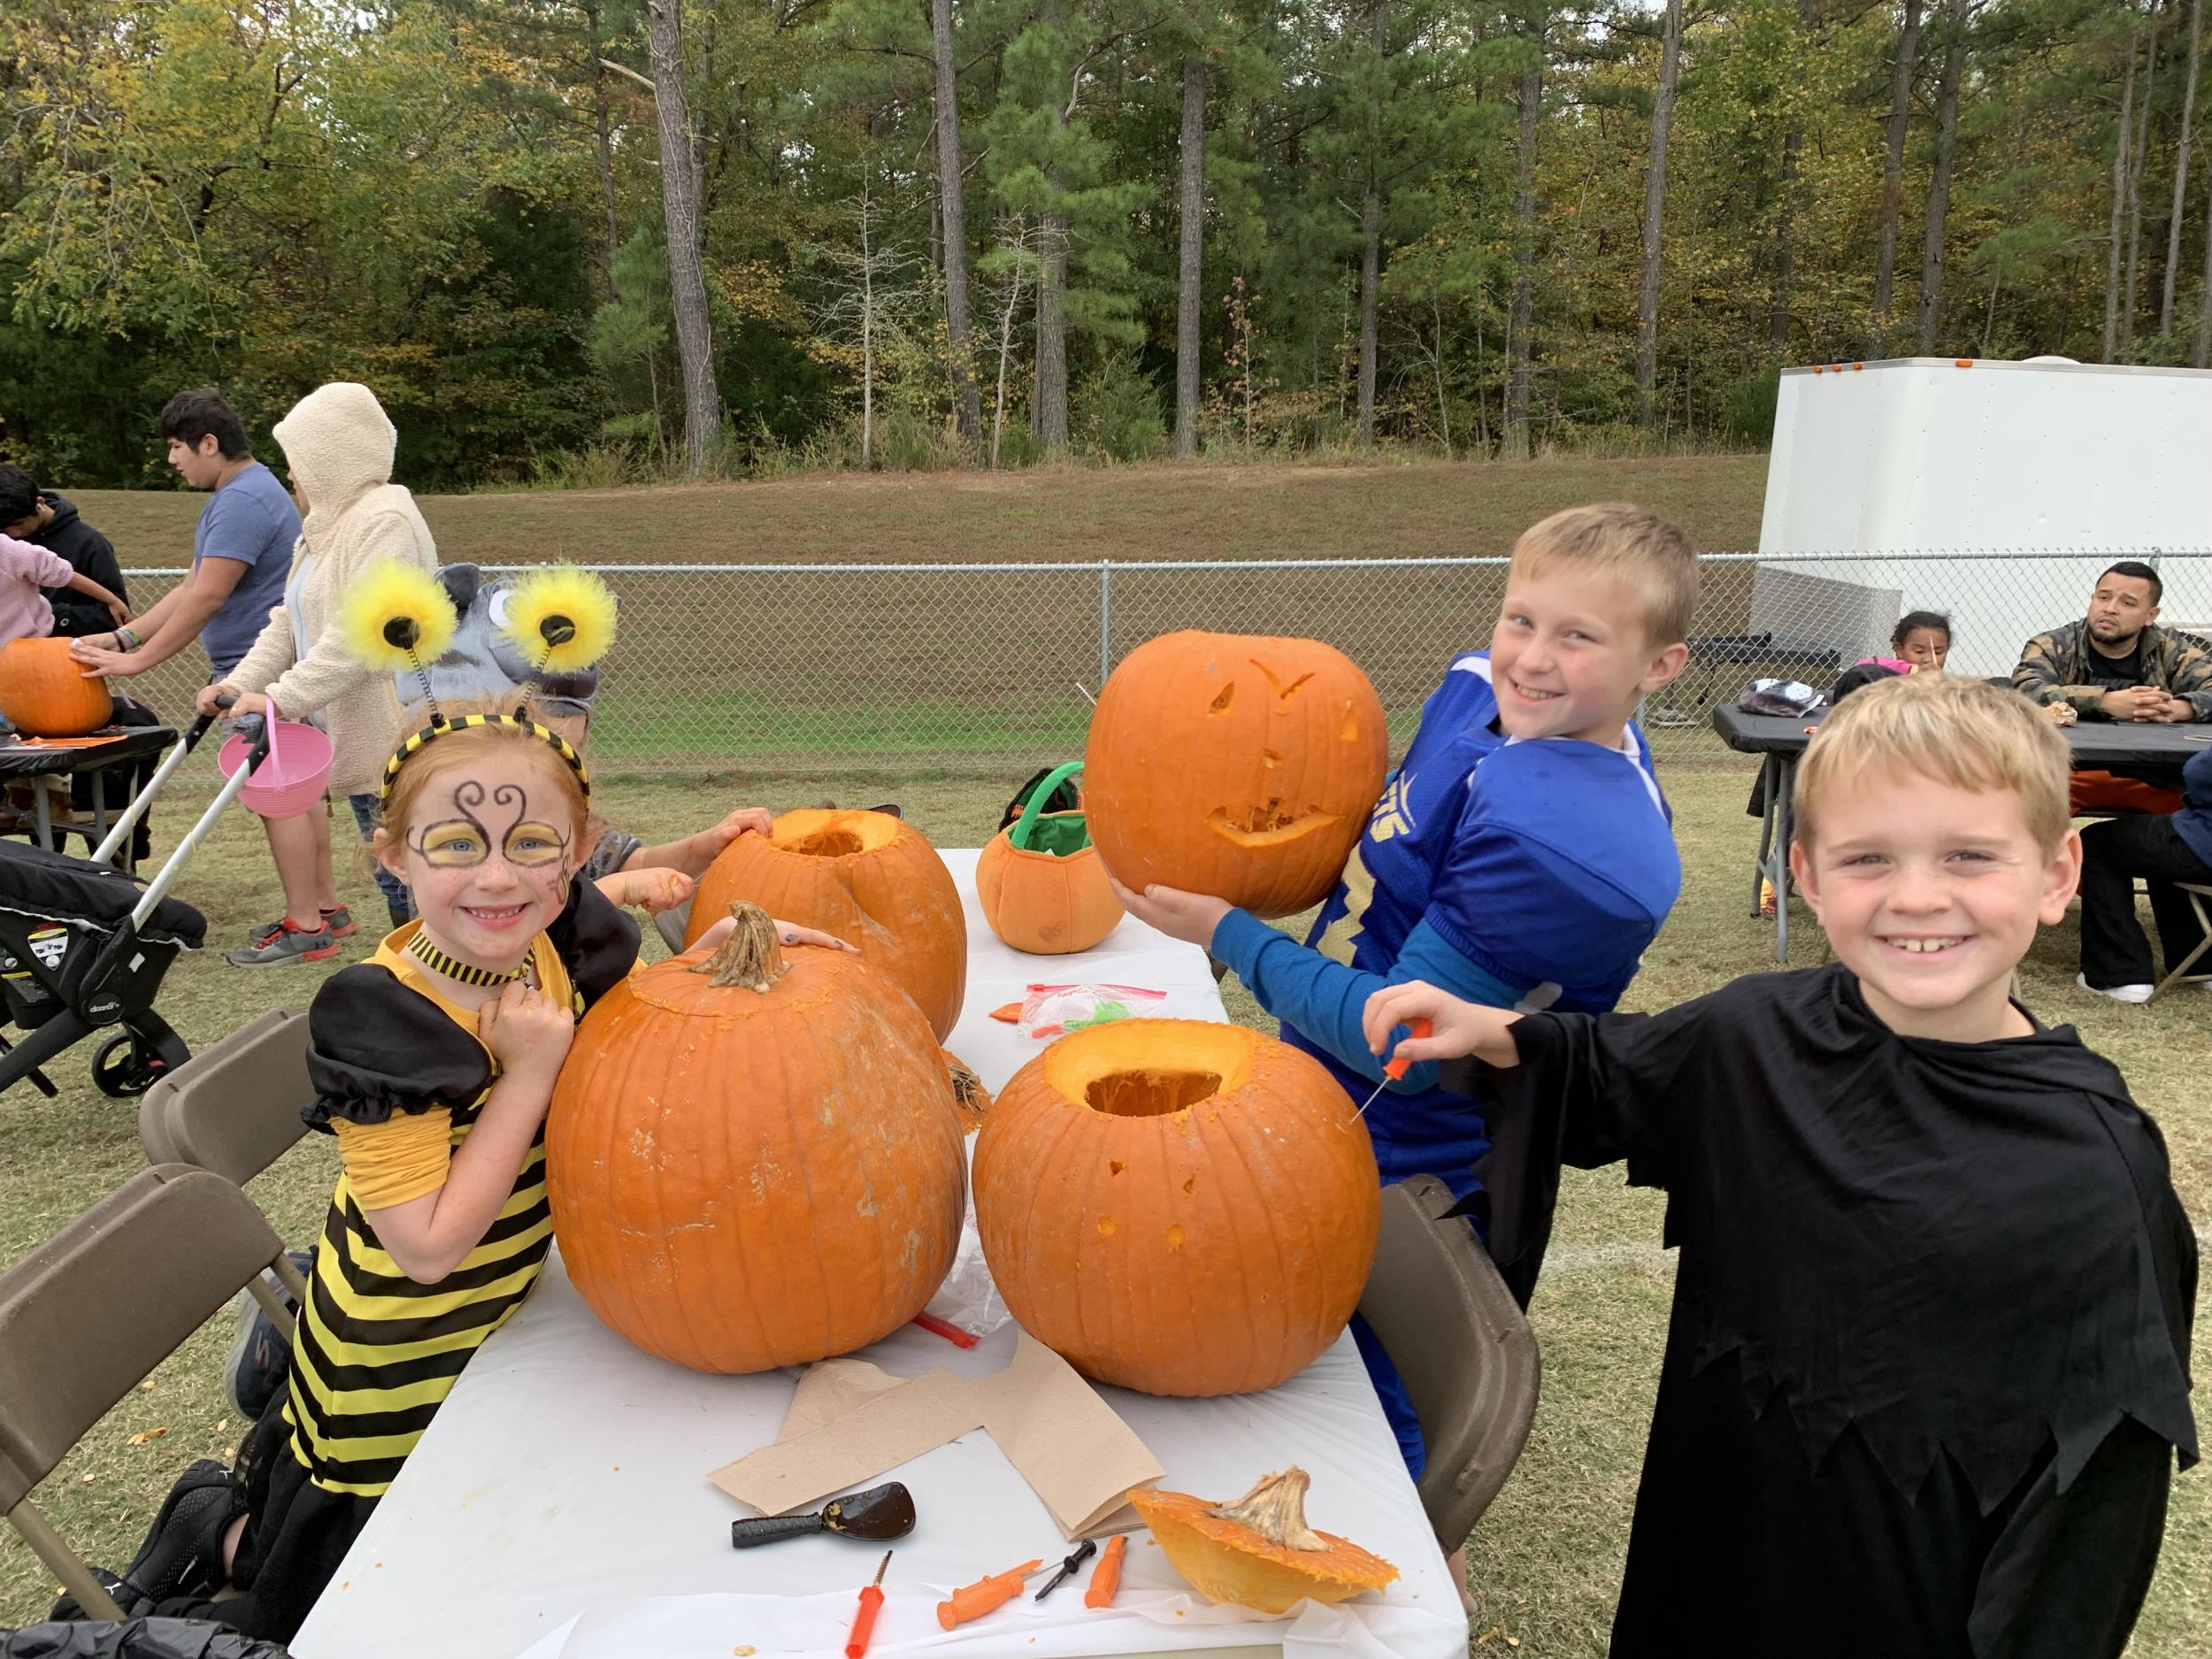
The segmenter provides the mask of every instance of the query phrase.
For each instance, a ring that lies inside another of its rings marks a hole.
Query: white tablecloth
[[[881,1556],[867,1546],[824,1536],[738,1552],[729,1547],[727,1523],[742,1510],[705,1479],[708,1471],[774,1440],[797,1372],[705,1377],[647,1356],[598,1323],[568,1282],[556,1253],[529,1302],[472,1361],[292,1646],[303,1659],[498,1659],[727,1658],[841,1655],[856,1593]],[[1265,1394],[1185,1402],[1101,1391],[1158,1457],[1169,1487],[1233,1498],[1263,1473],[1298,1462],[1312,1474],[1311,1518],[1394,1562],[1404,1576],[1384,1594],[1271,1622],[1197,1601],[1144,1533],[1133,1534],[1117,1606],[1094,1614],[1080,1602],[1087,1568],[1042,1604],[1026,1597],[948,1635],[936,1626],[933,1608],[952,1588],[1030,1559],[1067,1553],[1042,1504],[985,1432],[977,1432],[902,1466],[920,1523],[896,1548],[871,1659],[940,1646],[987,1659],[1065,1659],[1222,1649],[1310,1659],[1348,1648],[1368,1659],[1463,1659],[1468,1632],[1456,1593],[1348,1335],[1297,1378]],[[1040,1046],[987,1014],[1032,980],[1110,980],[1170,990],[1166,1011],[1185,1018],[1224,1017],[1203,955],[1127,919],[1094,952],[1041,959],[1010,952],[985,929],[972,898],[973,851],[946,854],[968,902],[972,965],[964,1017],[949,1043],[995,1090]],[[864,1354],[896,1375],[939,1365],[980,1376],[1010,1362],[1016,1333],[1002,1328],[969,1353],[910,1326]]]

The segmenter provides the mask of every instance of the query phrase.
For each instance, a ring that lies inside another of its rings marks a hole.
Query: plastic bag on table
[[[983,1256],[972,1202],[965,1212],[955,1261],[935,1294],[926,1305],[926,1312],[979,1338],[987,1336],[1009,1322],[1011,1315],[1000,1295]]]
[[[1039,1041],[1048,1041],[1067,1032],[1155,1012],[1168,995],[1163,991],[1134,986],[1085,982],[1075,984],[1029,984],[1022,1004],[1019,1025],[1025,1035]]]

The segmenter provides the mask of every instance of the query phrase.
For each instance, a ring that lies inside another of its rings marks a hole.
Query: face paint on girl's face
[[[566,796],[528,757],[504,752],[474,765],[457,767],[433,779],[420,795],[402,846],[383,849],[383,862],[409,886],[430,941],[465,963],[498,972],[519,964],[533,940],[559,915],[566,902],[572,865],[573,831]]]

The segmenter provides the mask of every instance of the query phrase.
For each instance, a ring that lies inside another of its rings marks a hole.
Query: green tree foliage
[[[1025,462],[1059,442],[1095,458],[1159,454],[1176,388],[1182,112],[1192,64],[1205,88],[1201,451],[1297,450],[1372,440],[1486,455],[1506,445],[1523,78],[1540,60],[1527,420],[1532,446],[1762,441],[1780,365],[1914,351],[1924,292],[1934,294],[1934,349],[1945,356],[2103,355],[2108,308],[2117,359],[2190,365],[2205,355],[2212,88],[2191,73],[2193,0],[1920,0],[1909,73],[1892,303],[1874,303],[1905,0],[1686,0],[1661,241],[1656,362],[1648,429],[1634,425],[1640,245],[1661,35],[1651,0],[955,0],[964,225],[942,223],[929,8],[917,0],[684,0],[682,35],[726,465],[857,465],[866,403],[876,465]],[[182,385],[220,385],[258,432],[320,380],[366,381],[402,426],[402,476],[445,487],[576,474],[560,457],[590,449],[631,477],[665,472],[682,428],[642,0],[379,0],[333,9],[276,0],[20,0],[0,12],[0,448],[65,486],[162,482],[152,416]],[[871,203],[870,239],[905,260],[895,327],[856,345],[849,301],[858,200]],[[973,361],[956,362],[946,331],[948,249],[967,251]],[[1935,289],[1926,252],[1948,64],[1957,86]],[[985,392],[981,442],[954,429],[963,379]]]

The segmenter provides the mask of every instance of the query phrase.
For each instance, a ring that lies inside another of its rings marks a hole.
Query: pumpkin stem
[[[1296,1464],[1285,1471],[1262,1478],[1240,1500],[1209,1508],[1207,1514],[1244,1525],[1274,1545],[1303,1551],[1323,1551],[1330,1548],[1328,1541],[1308,1526],[1303,1513],[1303,1499],[1310,1483],[1310,1475]]]
[[[745,988],[764,994],[790,971],[781,954],[772,920],[761,906],[742,899],[733,903],[730,910],[736,922],[735,929],[706,962],[692,965],[689,972],[710,974],[716,988]]]

